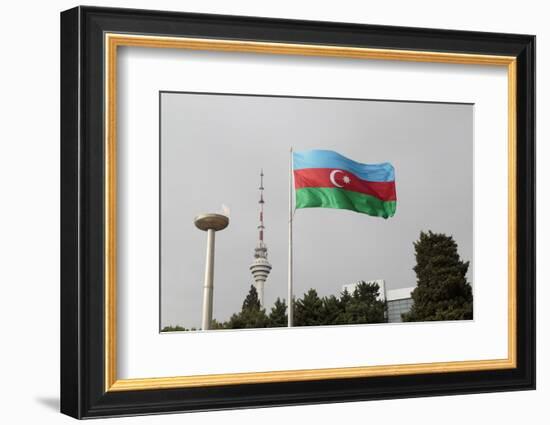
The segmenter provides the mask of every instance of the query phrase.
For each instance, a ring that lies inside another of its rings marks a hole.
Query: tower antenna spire
[[[264,193],[263,180],[264,175],[263,173],[263,169],[261,169],[260,176],[260,184],[259,188],[260,194],[259,202],[258,202],[260,206],[259,217],[259,223],[258,227],[259,231],[259,241],[263,242],[264,230],[265,229],[263,217],[264,208],[264,204],[263,191]]]

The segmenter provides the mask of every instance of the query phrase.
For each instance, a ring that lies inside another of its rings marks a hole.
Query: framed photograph
[[[61,222],[61,412],[80,418],[535,389],[535,36],[88,7],[78,7],[61,13]]]

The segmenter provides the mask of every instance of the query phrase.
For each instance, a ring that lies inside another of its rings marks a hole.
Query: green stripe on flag
[[[296,208],[316,208],[314,207],[326,208],[345,209],[367,214],[373,216],[388,218],[394,215],[396,210],[396,201],[383,201],[373,196],[359,193],[338,188],[302,188],[296,190]]]

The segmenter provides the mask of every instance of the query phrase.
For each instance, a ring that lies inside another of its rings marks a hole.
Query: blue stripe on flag
[[[310,168],[321,168],[340,169],[348,171],[354,174],[364,180],[376,182],[380,182],[395,181],[394,167],[390,163],[370,164],[365,164],[357,162],[343,156],[336,152],[328,150],[309,150],[305,151],[293,152],[293,169],[296,170]]]

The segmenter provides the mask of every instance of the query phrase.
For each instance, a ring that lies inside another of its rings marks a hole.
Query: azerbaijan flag
[[[293,152],[293,168],[296,202],[296,208],[327,208],[346,209],[374,216],[386,218],[391,217],[395,214],[396,206],[395,172],[393,167],[390,163],[370,164],[359,163],[345,157],[336,152],[328,150],[308,150],[310,151]]]

